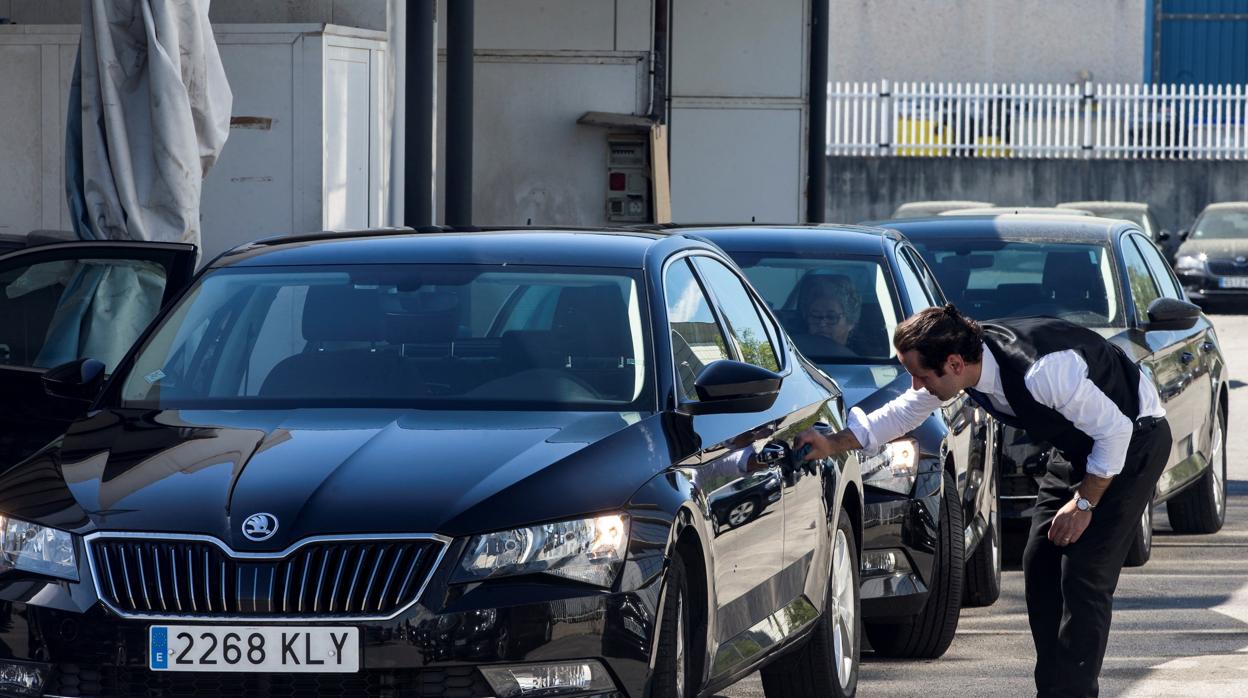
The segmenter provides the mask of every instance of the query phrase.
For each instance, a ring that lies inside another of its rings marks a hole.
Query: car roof
[[[376,229],[342,232],[328,232],[266,239],[235,248],[213,262],[212,267],[341,264],[428,263],[528,264],[533,265],[642,268],[647,251],[657,242],[672,236],[639,230],[530,228],[477,229],[470,231],[432,228],[418,231],[409,229]]]
[[[1078,201],[1064,202],[1057,204],[1057,208],[1070,209],[1080,209],[1089,210],[1095,212],[1098,210],[1123,210],[1138,211],[1142,212],[1147,211],[1149,207],[1147,203],[1141,202],[1098,200],[1096,201]]]
[[[681,233],[707,239],[727,251],[775,252],[792,251],[819,251],[850,255],[880,256],[881,252],[881,239],[899,240],[904,239],[897,231],[885,228],[843,224],[829,225],[794,225],[736,225],[679,227]]]
[[[1207,205],[1204,210],[1206,211],[1221,210],[1248,210],[1248,201],[1236,201],[1232,202],[1220,202]]]
[[[919,219],[904,219],[879,223],[895,229],[920,245],[924,240],[938,238],[974,238],[1040,242],[1080,242],[1109,245],[1118,233],[1127,229],[1139,229],[1133,223],[1120,219],[1078,216],[1046,215],[1010,215],[998,216],[958,217],[954,216]]]
[[[953,210],[938,214],[945,216],[973,216],[996,215],[1028,214],[1068,215],[1079,216],[1092,216],[1092,212],[1073,208],[1043,207],[1008,207],[998,206],[994,207],[970,208]]]

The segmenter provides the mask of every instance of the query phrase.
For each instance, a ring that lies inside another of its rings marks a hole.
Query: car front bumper
[[[938,465],[934,471],[927,467],[919,474],[913,496],[900,495],[868,487],[865,493],[863,562],[861,593],[863,617],[874,620],[910,617],[920,613],[928,597],[935,566],[935,558],[939,529],[942,479]]]
[[[1219,276],[1205,270],[1182,269],[1175,272],[1189,297],[1194,301],[1207,300],[1231,299],[1248,297],[1248,275]]]
[[[481,698],[496,695],[478,668],[484,665],[511,665],[593,659],[605,666],[615,685],[613,691],[565,694],[579,696],[642,696],[648,679],[660,583],[657,576],[633,591],[615,593],[553,582],[512,580],[436,591],[442,610],[435,613],[421,603],[394,620],[329,623],[312,618],[265,623],[263,619],[216,621],[210,618],[171,621],[124,618],[96,602],[83,612],[65,608],[70,600],[63,595],[75,584],[0,584],[0,610],[0,696],[208,696],[222,695],[379,696]],[[275,673],[161,672],[149,670],[149,628],[166,624],[253,626],[352,626],[360,629],[360,671],[356,673]],[[42,686],[23,692],[13,677],[32,666],[42,674]]]

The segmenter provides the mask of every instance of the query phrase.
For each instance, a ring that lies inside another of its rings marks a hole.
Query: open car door
[[[145,242],[83,241],[37,246],[0,255],[0,470],[17,463],[61,435],[83,406],[45,393],[42,378],[49,368],[81,358],[95,358],[105,363],[107,372],[111,372],[164,307],[188,285],[194,273],[197,249],[189,244]]]

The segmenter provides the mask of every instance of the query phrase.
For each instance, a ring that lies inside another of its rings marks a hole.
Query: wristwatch
[[[1095,509],[1096,505],[1086,498],[1077,492],[1075,493],[1075,500],[1076,508],[1080,511],[1085,511],[1089,512]]]

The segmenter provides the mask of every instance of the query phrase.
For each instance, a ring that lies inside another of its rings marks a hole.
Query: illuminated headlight
[[[1203,252],[1195,255],[1186,254],[1178,256],[1175,263],[1175,270],[1203,270],[1207,261],[1207,254]]]
[[[628,518],[618,514],[546,524],[476,536],[471,539],[460,562],[453,581],[471,581],[489,578],[530,574],[551,574],[606,587],[611,586],[622,564],[628,540]]]
[[[73,541],[71,533],[34,524],[0,515],[0,574],[15,570],[56,577],[75,581],[79,580]]]
[[[879,451],[862,459],[860,465],[864,484],[903,494],[909,494],[913,487],[916,478],[918,457],[917,443],[911,438],[894,440],[887,444]]]

